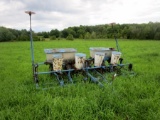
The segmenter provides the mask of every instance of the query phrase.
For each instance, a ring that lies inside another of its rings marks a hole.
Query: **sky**
[[[20,29],[25,29],[29,30],[29,15],[25,14],[25,11],[33,11],[37,14],[32,15],[32,30],[36,32],[47,31],[49,31],[53,29],[64,30],[62,29],[75,26],[86,25],[96,25],[113,23],[113,22],[121,24],[128,23],[141,23],[156,22],[160,22],[160,0],[0,0],[0,26],[3,26],[9,28],[17,29],[22,30]]]

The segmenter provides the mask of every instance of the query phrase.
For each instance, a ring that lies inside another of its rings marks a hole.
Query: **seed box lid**
[[[47,54],[60,53],[68,53],[77,52],[77,50],[73,48],[55,48],[53,49],[44,49],[44,52]]]
[[[101,47],[90,47],[89,49],[92,51],[102,51],[111,50],[111,48]]]
[[[82,57],[86,57],[86,54],[82,53],[76,53],[75,56]]]

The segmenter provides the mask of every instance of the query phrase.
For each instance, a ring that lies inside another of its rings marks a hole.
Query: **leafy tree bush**
[[[41,40],[40,37],[39,37],[35,35],[34,37],[33,35],[33,41],[40,41]]]
[[[59,37],[58,36],[58,40],[61,40],[63,38]]]
[[[91,35],[91,38],[94,39],[96,38],[96,33],[93,31]]]
[[[160,40],[160,32],[157,32],[154,37],[155,40]]]
[[[3,27],[0,27],[0,42],[5,41],[10,41],[15,39],[16,37],[11,33],[13,32],[10,32],[7,28]]]
[[[72,34],[69,34],[66,39],[69,40],[74,40],[74,38]]]
[[[56,40],[56,36],[54,35],[50,37],[50,40]]]
[[[82,39],[84,38],[82,34],[80,34],[79,38]]]
[[[57,39],[60,35],[60,31],[56,29],[54,29],[50,31],[49,35],[51,36],[55,36]]]
[[[86,33],[84,38],[86,39],[90,39],[91,38],[91,34],[88,32]]]
[[[43,32],[43,37],[45,38],[49,38],[49,36],[47,32]]]
[[[26,30],[24,29],[20,31],[20,34],[17,39],[19,41],[29,41],[30,39],[30,33]]]

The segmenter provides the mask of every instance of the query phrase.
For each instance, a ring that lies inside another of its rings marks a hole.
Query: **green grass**
[[[8,120],[12,119],[25,120],[34,120],[32,119],[40,120],[49,119],[62,120],[79,120],[77,119],[96,120],[125,120],[123,119],[132,120],[160,120],[160,61],[160,41],[152,41],[120,40],[119,43],[125,62],[129,62],[133,63],[136,74],[134,77],[128,76],[117,76],[113,85],[105,84],[104,90],[97,85],[89,82],[85,83],[81,80],[83,76],[79,75],[73,79],[78,82],[74,85],[69,85],[61,88],[59,85],[54,86],[53,89],[45,90],[39,90],[35,89],[35,85],[32,79],[32,73],[30,51],[30,42],[12,42],[0,43],[0,116],[0,120]],[[60,40],[54,40],[56,41],[34,42],[35,62],[42,62],[46,60],[46,57],[44,52],[44,48],[57,48],[70,47],[77,48],[78,52],[86,53],[89,58],[89,47],[99,46],[110,47],[116,47],[114,40],[76,40],[72,41]],[[51,79],[49,75],[40,75],[41,79],[45,78],[47,81]],[[48,70],[48,66],[46,66],[42,69]]]

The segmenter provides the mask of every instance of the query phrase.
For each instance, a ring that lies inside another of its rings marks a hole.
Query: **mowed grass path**
[[[133,63],[136,76],[118,76],[114,81],[114,85],[106,84],[102,90],[98,85],[91,83],[78,82],[74,85],[69,85],[64,87],[56,86],[52,89],[46,90],[36,90],[35,85],[32,79],[31,57],[30,52],[30,42],[10,42],[0,43],[0,120],[18,119],[21,120],[45,120],[43,119],[52,120],[60,120],[64,119],[69,120],[77,120],[81,119],[92,120],[105,120],[110,119],[118,120],[122,119],[133,120],[160,120],[160,41],[153,41],[123,40],[119,40],[119,43],[124,60],[124,62],[129,62]],[[86,53],[89,58],[89,47],[116,47],[114,40],[78,40],[70,41],[62,40],[56,41],[34,42],[34,46],[35,62],[42,62],[46,60],[46,57],[44,52],[44,48],[77,48],[78,52]],[[45,78],[50,79],[49,75]],[[75,79],[79,79],[81,80],[80,76]]]

